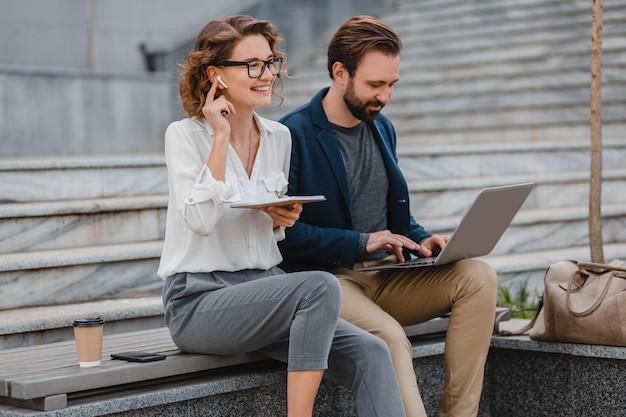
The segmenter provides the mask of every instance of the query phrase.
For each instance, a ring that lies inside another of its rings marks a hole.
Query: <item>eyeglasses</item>
[[[275,57],[265,61],[263,60],[239,61],[225,61],[217,65],[220,66],[247,66],[248,74],[249,78],[258,78],[262,76],[266,67],[267,67],[272,75],[277,75],[281,70],[284,58]]]

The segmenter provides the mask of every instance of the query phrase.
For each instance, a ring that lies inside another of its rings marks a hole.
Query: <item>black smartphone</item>
[[[140,351],[131,351],[129,352],[115,353],[111,354],[111,358],[133,362],[149,362],[161,360],[165,359],[167,355],[148,352]]]

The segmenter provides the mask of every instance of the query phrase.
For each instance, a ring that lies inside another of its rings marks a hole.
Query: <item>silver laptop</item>
[[[488,255],[495,246],[526,199],[533,188],[535,183],[517,184],[486,188],[482,189],[470,208],[465,215],[444,248],[436,257],[426,258],[416,258],[399,263],[383,264],[354,269],[358,271],[399,268],[408,268],[443,265],[463,259]]]

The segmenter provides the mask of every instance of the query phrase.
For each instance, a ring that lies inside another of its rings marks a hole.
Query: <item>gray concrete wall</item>
[[[375,13],[393,0],[204,0],[0,0],[0,79],[0,158],[47,155],[107,154],[162,151],[163,132],[170,122],[181,117],[177,95],[176,66],[187,52],[199,30],[211,19],[234,14],[247,14],[270,20],[278,26],[285,38],[290,68],[300,65],[305,69],[312,56],[323,53],[328,36],[344,20],[354,14]],[[148,51],[156,54],[156,72],[148,72],[144,55],[139,49],[143,43]]]
[[[172,53],[182,46],[188,45],[206,22],[217,17],[243,13],[270,20],[280,28],[287,40],[288,53],[293,53],[290,61],[308,60],[311,51],[317,50],[328,34],[349,16],[361,13],[374,13],[394,3],[394,0],[149,0],[0,0],[0,38],[7,41],[0,42],[0,66],[89,69],[104,71],[145,71],[144,57],[140,49],[142,44],[151,52]]]
[[[175,116],[177,110],[172,88],[173,80],[168,73],[109,74],[102,72],[94,73],[82,70],[34,70],[0,68],[0,158],[25,156],[135,153],[140,152],[160,152],[163,147],[163,134],[167,125]]]
[[[11,39],[0,43],[0,65],[4,66],[88,69],[107,71],[145,71],[143,56],[139,48],[140,44],[145,43],[149,50],[170,50],[194,36],[207,21],[222,15],[228,15],[256,4],[260,0],[131,0],[0,0],[0,36],[3,40]],[[94,51],[93,67],[89,65],[89,51]],[[92,43],[88,41],[89,32],[93,33]]]

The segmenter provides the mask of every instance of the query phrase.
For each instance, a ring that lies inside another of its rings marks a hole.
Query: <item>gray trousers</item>
[[[249,270],[236,272],[180,273],[168,278],[165,282],[163,295],[166,323],[177,346],[183,351],[210,354],[229,354],[256,351],[286,363],[288,371],[325,369],[325,377],[350,389],[360,417],[406,417],[387,344],[379,338],[343,320],[338,318],[341,301],[341,291],[337,279],[331,274],[319,271],[309,271],[286,274],[277,267],[267,271]]]

